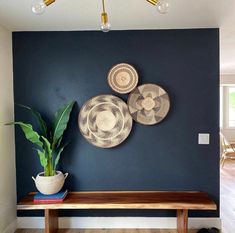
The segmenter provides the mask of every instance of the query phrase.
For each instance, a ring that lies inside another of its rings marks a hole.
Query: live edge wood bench
[[[28,196],[18,203],[17,208],[19,210],[45,210],[45,233],[56,233],[58,228],[58,210],[61,209],[139,209],[162,209],[177,210],[177,227],[178,233],[187,233],[188,229],[188,210],[216,210],[216,205],[212,199],[205,193],[201,192],[177,192],[165,191],[161,192],[151,191],[113,191],[111,192],[69,192],[63,203],[43,204],[37,204],[33,202],[33,193],[30,193]]]

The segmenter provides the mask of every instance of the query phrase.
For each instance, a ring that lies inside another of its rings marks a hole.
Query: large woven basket
[[[36,187],[40,193],[47,195],[58,193],[61,190],[68,175],[68,173],[63,174],[62,172],[58,171],[56,171],[56,175],[52,176],[44,176],[44,172],[38,174],[36,178],[36,180],[33,176],[32,178],[35,182]]]

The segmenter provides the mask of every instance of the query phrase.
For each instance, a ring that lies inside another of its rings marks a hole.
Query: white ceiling
[[[235,0],[171,0],[171,8],[169,13],[165,15],[159,14],[154,7],[145,0],[106,0],[106,7],[113,30],[142,29],[170,29],[193,28],[209,28],[217,27],[221,28],[221,73],[228,74],[235,74]],[[0,0],[0,24],[13,31],[48,31],[81,30],[99,30],[101,7],[101,0],[58,0],[46,10],[45,14],[38,16],[31,13],[30,7],[32,0]]]

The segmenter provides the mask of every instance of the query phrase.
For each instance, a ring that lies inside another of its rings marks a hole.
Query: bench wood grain
[[[43,204],[33,202],[33,197],[35,193],[31,193],[17,204],[17,210],[34,210],[41,209],[45,210],[45,233],[56,233],[58,226],[58,218],[57,211],[53,211],[51,210],[68,209],[170,209],[177,210],[177,228],[179,233],[186,233],[188,230],[188,210],[216,210],[217,208],[215,203],[205,192],[194,192],[148,191],[119,191],[105,192],[69,192],[63,203]]]

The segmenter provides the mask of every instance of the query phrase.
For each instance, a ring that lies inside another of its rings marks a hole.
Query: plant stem
[[[53,166],[53,160],[52,155],[47,155],[48,160],[47,164],[44,168],[44,175],[47,176],[51,176],[55,175],[55,172]]]
[[[45,167],[44,168],[44,175],[46,176],[50,176],[49,168],[48,165]]]
[[[49,174],[51,176],[53,176],[54,175],[53,166],[52,158],[50,158],[48,162]]]

